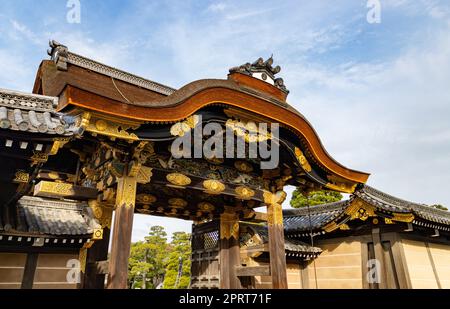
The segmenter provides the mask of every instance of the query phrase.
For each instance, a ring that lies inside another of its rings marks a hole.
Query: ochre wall
[[[446,245],[428,243],[429,247],[436,270],[440,284],[443,289],[450,289],[450,246]]]
[[[33,289],[73,289],[77,288],[77,283],[67,283],[67,275],[72,268],[67,267],[67,262],[72,259],[78,260],[79,256],[75,254],[39,254],[34,280]]]
[[[298,289],[302,288],[302,283],[301,270],[300,265],[292,262],[287,261],[287,269],[288,289]],[[269,276],[255,276],[255,287],[258,289],[272,289],[271,277]],[[258,265],[263,266],[268,266],[268,263],[258,263]]]
[[[342,239],[336,239],[331,241],[330,240],[315,244],[316,246],[320,247],[323,251],[315,261],[311,261],[308,265],[308,288],[316,289],[316,284],[318,289],[362,289],[362,265],[361,242],[357,240],[346,242]]]
[[[443,288],[450,288],[450,248],[448,245],[444,245],[432,243],[428,243],[421,241],[402,239],[402,243],[407,267],[410,278],[412,288],[424,288],[435,289],[440,287]]]
[[[28,255],[19,253],[0,253],[0,289],[20,289],[21,287],[23,276],[25,263]]]

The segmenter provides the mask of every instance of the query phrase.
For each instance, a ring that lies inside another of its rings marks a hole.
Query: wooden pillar
[[[114,226],[112,237],[111,255],[109,263],[108,285],[108,289],[125,289],[129,286],[127,285],[128,273],[128,260],[130,254],[132,231],[137,182],[135,177],[124,176],[118,180]]]
[[[220,265],[220,289],[238,289],[242,288],[240,281],[236,273],[236,267],[241,265],[240,260],[239,231],[239,217],[233,210],[231,207],[225,207],[226,209],[224,213],[220,217],[220,255],[219,259]]]
[[[379,228],[376,228],[372,229],[372,234],[375,256],[375,258],[378,262],[377,266],[381,267],[379,268],[381,269],[377,270],[380,277],[378,278],[379,280],[379,288],[382,289],[386,289],[387,287],[387,283],[386,270],[384,258],[384,252],[381,241],[380,233],[380,229]]]
[[[83,275],[82,280],[81,289],[105,289],[105,274],[99,274],[96,266],[96,262],[105,261],[108,259],[108,250],[109,246],[110,232],[109,228],[103,228],[103,239],[95,241],[95,242],[91,248],[90,247],[87,253],[86,268],[84,276]]]
[[[288,289],[287,277],[285,247],[284,236],[283,217],[281,204],[285,200],[286,196],[285,192],[280,191],[275,194],[267,192],[264,197],[267,205],[268,221],[269,248],[270,262],[270,267],[272,282],[272,289]]]

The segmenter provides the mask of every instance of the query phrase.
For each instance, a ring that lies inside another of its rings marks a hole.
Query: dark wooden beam
[[[128,286],[127,282],[128,278],[128,261],[130,253],[132,232],[134,210],[135,204],[136,187],[137,185],[136,178],[126,176],[119,179],[117,190],[114,226],[112,238],[111,255],[109,264],[108,289],[126,289]]]
[[[255,276],[269,276],[271,275],[269,266],[235,266],[236,274],[238,277]]]
[[[29,253],[27,256],[26,262],[23,275],[21,289],[31,289],[33,288],[35,272],[36,270],[39,253]]]
[[[287,278],[285,248],[284,235],[282,206],[276,203],[267,205],[268,215],[268,229],[269,241],[270,263],[272,282],[272,289],[288,289]]]

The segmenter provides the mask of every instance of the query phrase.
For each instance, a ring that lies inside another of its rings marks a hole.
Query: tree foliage
[[[436,205],[431,205],[430,207],[446,211],[448,211],[448,208],[440,204],[434,204]]]
[[[290,203],[293,208],[298,208],[310,206],[314,206],[329,203],[336,202],[342,200],[343,196],[338,192],[324,190],[314,191],[306,195],[297,188],[294,192]]]
[[[130,288],[147,289],[154,289],[163,283],[163,288],[171,289],[176,288],[188,288],[190,283],[191,249],[190,234],[182,232],[177,232],[172,235],[172,243],[167,243],[167,234],[162,226],[154,226],[150,228],[149,236],[145,237],[145,241],[142,241],[132,244],[129,262],[129,278]],[[177,280],[180,257],[182,261],[182,275],[177,285]]]
[[[171,252],[169,256],[169,260],[168,264],[166,268],[166,273],[164,281],[164,289],[184,289],[189,287],[190,281],[191,255],[191,235],[187,233],[181,232],[177,232],[173,234],[173,239],[171,243]],[[181,261],[182,267],[181,276],[177,282],[178,275]]]
[[[167,243],[167,235],[163,227],[159,226],[154,226],[150,228],[149,236],[145,237],[145,241],[132,244],[129,262],[129,280],[132,285],[132,288],[147,288],[152,289],[157,287],[163,280],[165,271],[168,261],[168,255],[170,251],[170,247]]]

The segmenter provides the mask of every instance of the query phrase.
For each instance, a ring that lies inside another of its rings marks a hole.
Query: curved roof
[[[39,70],[34,91],[47,95],[60,97],[59,111],[63,111],[70,106],[94,111],[136,121],[149,122],[176,122],[187,118],[201,109],[211,105],[219,104],[237,108],[266,118],[270,121],[279,123],[300,137],[314,160],[336,175],[354,184],[366,182],[370,174],[350,169],[342,165],[331,157],[325,149],[311,124],[307,121],[303,115],[290,106],[286,101],[287,92],[281,78],[274,79],[272,84],[259,79],[234,70],[226,80],[216,79],[207,79],[195,81],[175,91],[171,88],[159,84],[151,89],[143,89],[141,85],[134,82],[137,77],[133,75],[128,78],[119,70],[94,62],[89,65],[89,60],[79,61],[81,56],[73,56],[63,45],[53,45],[51,54],[53,62],[44,61]],[[164,89],[164,94],[159,90]],[[269,75],[274,73],[270,70]]]

